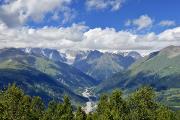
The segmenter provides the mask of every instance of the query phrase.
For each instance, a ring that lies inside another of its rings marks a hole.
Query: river
[[[88,100],[90,101],[86,102],[86,106],[83,108],[86,113],[90,113],[91,112],[95,109],[96,105],[95,101],[92,100],[91,97],[95,97],[96,96],[92,95],[91,89],[92,90],[91,88],[86,88],[82,94],[84,97],[88,98]]]

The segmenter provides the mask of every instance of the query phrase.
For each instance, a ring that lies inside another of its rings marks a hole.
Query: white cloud
[[[131,26],[132,25],[137,27],[137,30],[140,30],[151,27],[153,23],[153,20],[147,15],[142,15],[138,18],[133,20],[127,20],[125,24],[125,26]]]
[[[71,14],[71,9],[67,6],[71,4],[71,0],[8,0],[7,4],[1,5],[0,8],[0,19],[4,22],[9,26],[17,26],[22,25],[30,19],[31,19],[34,21],[39,22],[44,18],[47,13],[54,13],[54,11],[57,11],[63,15],[64,15],[65,12],[66,17],[68,13]]]
[[[174,42],[178,41],[177,45],[178,44],[180,44],[180,27],[177,27],[173,29],[169,29],[159,34],[159,36],[158,36],[161,41],[168,41],[169,43],[169,41],[173,42],[174,40]]]
[[[61,49],[90,49],[113,50],[136,50],[147,51],[158,50],[164,47],[171,45],[180,45],[180,27],[177,27],[173,29],[169,29],[159,34],[152,33],[148,33],[144,35],[140,35],[132,33],[127,31],[122,31],[124,30],[117,31],[113,28],[104,28],[106,29],[98,28],[90,29],[86,26],[83,24],[74,24],[70,27],[62,27],[58,28],[54,27],[47,27],[35,29],[29,28],[26,27],[17,29],[13,28],[10,28],[6,25],[1,22],[0,23],[0,42],[1,48],[6,47],[43,47]]]
[[[124,1],[125,0],[86,0],[86,5],[88,9],[88,10],[95,9],[101,10],[109,8],[113,11],[119,10],[121,8],[122,4]]]
[[[167,27],[171,26],[175,26],[176,25],[175,21],[169,20],[164,20],[160,22],[159,25],[163,26],[167,26]]]
[[[78,41],[82,41],[84,32],[88,29],[88,27],[83,25],[84,24],[74,24],[70,27],[65,28],[61,27],[62,28],[50,27],[46,27],[37,29],[27,28],[26,27],[24,28],[14,29],[16,28],[10,28],[4,24],[0,24],[0,40],[1,48],[4,47],[40,47],[60,48],[70,48],[74,46]]]
[[[117,49],[121,48],[122,49],[126,49],[127,46],[124,46],[129,44],[129,45],[133,44],[136,37],[136,35],[134,35],[128,32],[122,31],[118,31],[118,32],[113,28],[109,28],[103,29],[99,28],[95,28],[90,30],[85,33],[84,34],[84,40],[80,43],[80,47],[81,46],[85,48],[94,49]],[[131,46],[127,47],[130,48],[130,47]]]

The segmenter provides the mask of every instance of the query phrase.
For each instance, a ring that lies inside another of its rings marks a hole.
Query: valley
[[[89,113],[94,111],[97,105],[97,97],[96,97],[94,93],[93,95],[92,89],[94,88],[86,88],[82,94],[82,96],[86,97],[87,99],[88,97],[88,102],[86,102],[86,104],[84,108],[83,108],[86,113]]]
[[[124,92],[126,96],[134,91],[138,88],[145,85],[148,86],[153,87],[157,94],[157,100],[165,104],[174,109],[179,109],[180,98],[179,94],[180,84],[180,47],[174,46],[170,46],[159,51],[151,53],[147,56],[142,56],[138,53],[133,51],[125,53],[118,52],[114,53],[106,52],[101,52],[96,50],[82,51],[74,51],[70,50],[64,51],[52,49],[44,48],[8,48],[0,50],[0,86],[2,90],[2,88],[14,83],[21,87],[27,93],[31,95],[38,95],[42,97],[46,103],[53,99],[60,101],[62,101],[62,96],[67,95],[72,99],[74,105],[80,104],[84,104],[84,110],[88,113],[92,111],[96,105],[96,101],[99,99],[100,95],[105,93],[109,93],[116,89],[120,89]]]
[[[180,9],[180,0],[0,0],[0,120],[180,120],[180,17],[179,13]]]

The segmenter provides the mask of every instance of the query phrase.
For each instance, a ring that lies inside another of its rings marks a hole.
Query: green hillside
[[[63,85],[59,83],[49,76],[41,72],[34,69],[28,68],[22,70],[12,69],[0,69],[0,89],[4,89],[5,88],[10,84],[15,84],[22,88],[27,94],[34,96],[38,96],[42,97],[43,101],[46,103],[53,99],[60,101],[62,101],[62,99],[64,95],[68,95],[72,100],[73,102],[77,102],[84,103],[87,99],[76,94],[69,89],[67,88]]]
[[[54,62],[45,58],[38,56],[27,54],[20,50],[18,49],[11,48],[7,49],[4,49],[0,50],[0,82],[1,88],[6,87],[10,84],[11,84],[15,83],[24,88],[26,92],[32,95],[38,95],[45,99],[45,101],[48,101],[53,98],[56,99],[61,100],[63,95],[67,94],[69,96],[75,101],[85,102],[87,99],[78,95],[77,96],[79,90],[92,86],[96,84],[96,81],[73,67],[63,63],[58,62]]]
[[[180,93],[176,91],[180,90],[180,47],[172,46],[170,46],[160,51],[150,54],[150,55],[140,59],[136,62],[125,72],[121,72],[116,74],[112,77],[103,81],[98,87],[97,91],[100,93],[107,91],[111,91],[116,88],[120,88],[129,93],[139,87],[143,85],[146,85],[151,86],[155,88],[157,92],[157,94],[162,102],[169,105],[170,106],[178,108],[180,107],[179,102],[180,104]]]
[[[43,57],[32,55],[34,54],[27,54],[22,51],[19,49],[15,49],[11,48],[13,49],[4,49],[0,51],[0,69],[18,69],[24,69],[27,67],[29,67],[40,71],[50,76],[58,82],[70,88],[74,91],[78,91],[79,89],[83,89],[86,87],[90,87],[98,83],[95,80],[87,75],[78,70],[71,66],[64,63],[58,62],[54,62],[50,60]]]

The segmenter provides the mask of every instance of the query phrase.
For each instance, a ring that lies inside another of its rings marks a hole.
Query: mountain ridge
[[[44,93],[47,97],[47,98],[51,98],[55,97],[56,99],[61,96],[61,99],[66,92],[71,98],[71,96],[75,97],[73,99],[77,101],[81,101],[83,102],[87,101],[87,98],[81,96],[78,90],[84,89],[86,87],[90,87],[95,85],[97,81],[87,75],[76,69],[72,66],[70,66],[67,64],[60,62],[55,62],[47,58],[38,55],[26,53],[20,49],[12,48],[7,48],[5,49],[1,49],[0,52],[0,69],[2,74],[0,74],[1,84],[5,85],[6,82],[11,84],[18,81],[18,84],[21,84],[27,86],[34,86],[30,88],[28,87],[27,91],[33,91],[34,95],[36,90],[38,90],[37,87],[42,88],[40,93]],[[43,77],[40,76],[45,76],[44,79],[44,84],[43,82]],[[38,84],[40,80],[42,84]],[[50,95],[48,94],[51,90],[51,94]],[[56,97],[52,95],[57,94]],[[58,91],[62,91],[60,92],[58,94]],[[44,88],[45,86],[47,88],[45,89]],[[49,92],[45,90],[49,90]],[[53,84],[52,86],[50,85]]]
[[[180,91],[180,47],[178,46],[171,46],[163,49],[159,51],[151,53],[151,54],[140,59],[133,63],[127,71],[116,73],[116,74],[100,83],[98,92],[102,93],[103,92],[108,91],[112,91],[112,89],[114,89],[119,88],[128,92],[133,91],[141,86],[146,85],[153,87],[159,94],[159,96],[161,100],[173,107],[174,106],[179,106],[180,109],[180,97],[177,95],[180,94],[180,92],[176,92],[177,93],[176,96],[169,93],[171,92],[175,93],[179,88]],[[172,98],[170,99],[167,98]]]

